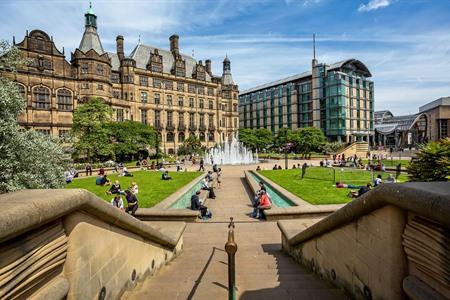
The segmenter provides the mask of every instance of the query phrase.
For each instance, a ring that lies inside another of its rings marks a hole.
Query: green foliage
[[[16,85],[12,82],[2,77],[0,80],[0,171],[0,193],[4,193],[22,189],[39,188],[59,188],[63,186],[64,182],[64,175],[63,173],[67,166],[69,160],[68,156],[56,141],[50,137],[31,130],[27,131],[22,130],[17,122],[17,118],[25,107],[25,101],[21,96]],[[18,49],[11,47],[4,41],[0,41],[0,69],[14,70],[22,63]]]
[[[410,164],[407,168],[411,181],[448,181],[450,176],[450,138],[446,138],[436,142],[430,142],[421,146],[419,151],[416,156],[412,159]]]
[[[110,122],[103,125],[109,137],[109,142],[112,147],[112,152],[114,153],[116,160],[121,161],[131,160],[139,151],[145,150],[148,148],[152,148],[156,146],[156,133],[153,128],[139,122],[131,121],[127,121],[123,122]]]
[[[326,143],[323,147],[323,151],[326,153],[330,154],[338,152],[345,147],[345,143],[339,142],[329,142],[331,143]]]
[[[270,130],[263,128],[257,129],[253,129],[243,128],[239,130],[239,139],[245,146],[254,150],[262,151],[269,148],[273,143],[273,136]]]
[[[105,123],[110,121],[112,111],[110,107],[99,98],[91,98],[89,101],[81,105],[74,111],[72,132],[73,132],[75,139],[75,145],[76,155],[80,157],[85,156],[89,162],[93,159],[104,159],[113,156],[113,147],[109,140],[109,131],[104,125]]]
[[[200,141],[196,136],[192,135],[190,135],[183,143],[179,148],[178,151],[178,155],[189,155],[197,153],[198,154],[202,152],[203,148]]]
[[[298,130],[297,133],[298,137],[297,150],[300,153],[305,157],[309,157],[312,152],[317,152],[321,151],[323,147],[326,143],[326,139],[323,133],[320,129],[313,127],[306,127]]]

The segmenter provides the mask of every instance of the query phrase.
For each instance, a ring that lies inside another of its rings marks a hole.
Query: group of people
[[[195,194],[191,196],[191,204],[190,208],[193,210],[199,211],[200,213],[199,217],[205,219],[211,218],[212,214],[210,210],[206,207],[200,198],[201,190],[204,190],[208,192],[208,199],[215,199],[216,197],[214,190],[215,186],[217,186],[217,188],[221,188],[222,181],[221,176],[222,178],[222,169],[217,166],[217,164],[213,164],[212,171],[208,171],[202,180],[201,184],[201,188]]]
[[[106,193],[109,195],[114,195],[114,197],[111,201],[111,205],[127,213],[134,215],[138,208],[138,200],[137,196],[138,192],[138,186],[136,182],[132,182],[131,186],[127,190],[122,190],[119,181],[115,181],[115,182]],[[124,203],[121,195],[124,195],[127,202],[127,206],[128,207],[124,208]]]
[[[361,196],[369,191],[374,187],[380,186],[383,182],[386,183],[395,183],[397,182],[395,177],[391,174],[390,173],[384,182],[381,174],[378,174],[376,178],[373,181],[373,183],[368,183],[364,186],[360,186],[356,185],[346,184],[342,182],[337,182],[336,184],[336,188],[342,188],[357,189],[359,190],[354,190],[349,192],[348,196],[352,198],[357,198]]]

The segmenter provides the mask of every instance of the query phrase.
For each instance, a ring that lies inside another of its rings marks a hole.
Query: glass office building
[[[370,79],[371,73],[363,63],[355,59],[346,60],[331,65],[320,64],[314,59],[312,63],[312,71],[306,72],[243,91],[239,97],[239,112],[240,128],[266,128],[275,133],[281,128],[286,127],[294,130],[302,127],[313,126],[321,129],[330,141],[352,142],[357,141],[367,141],[373,134],[374,88],[373,83]]]

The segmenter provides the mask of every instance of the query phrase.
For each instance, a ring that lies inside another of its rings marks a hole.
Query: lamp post
[[[157,128],[156,135],[156,166],[158,166],[159,162],[158,157],[159,159],[159,131]]]
[[[287,126],[284,126],[285,132],[285,168],[287,171],[288,167],[288,147],[287,140],[288,130]]]

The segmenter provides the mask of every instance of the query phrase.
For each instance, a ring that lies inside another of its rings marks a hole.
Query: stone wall
[[[360,299],[365,299],[370,294],[372,299],[399,299],[403,298],[402,281],[406,274],[407,265],[402,245],[401,237],[406,220],[405,212],[393,206],[386,206],[358,219],[351,223],[336,229],[319,237],[301,244],[297,247],[291,247],[285,237],[283,237],[283,249],[288,252],[293,258],[309,267],[317,273],[342,287],[349,293]]]
[[[92,299],[104,290],[107,299],[116,299],[126,289],[134,286],[138,280],[152,273],[174,257],[176,253],[181,252],[182,238],[175,249],[165,249],[137,235],[112,226],[81,212],[76,212],[64,217],[64,224],[69,235],[67,258],[64,267],[64,275],[70,283],[70,288],[67,299]]]

